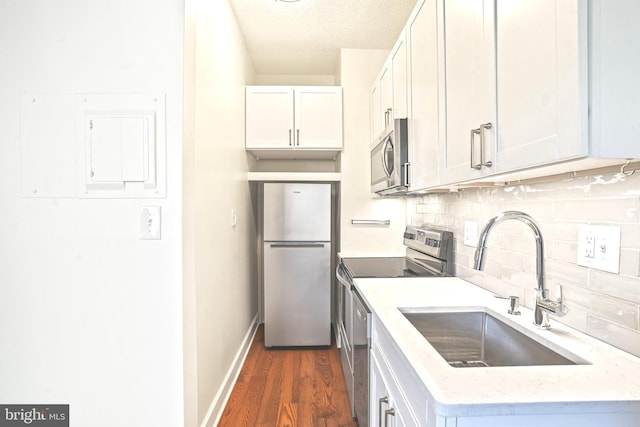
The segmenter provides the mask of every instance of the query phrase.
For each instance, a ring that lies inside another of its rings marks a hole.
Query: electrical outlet
[[[588,231],[585,236],[584,256],[588,258],[594,258],[595,256],[595,237],[592,232]]]
[[[464,221],[464,232],[463,241],[464,245],[469,246],[476,247],[478,240],[478,223],[474,221]]]
[[[597,269],[613,273],[619,273],[620,248],[621,232],[619,227],[613,226],[579,225],[577,264],[579,265]]]

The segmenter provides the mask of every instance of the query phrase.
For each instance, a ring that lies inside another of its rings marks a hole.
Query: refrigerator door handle
[[[295,242],[278,242],[276,243],[270,243],[270,247],[275,248],[281,247],[294,248],[322,248],[326,245],[323,243],[317,243]]]

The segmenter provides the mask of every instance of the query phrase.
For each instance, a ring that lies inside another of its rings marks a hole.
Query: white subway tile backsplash
[[[612,198],[608,199],[561,200],[553,202],[554,208],[553,216],[557,220],[570,220],[584,222],[594,222],[606,224],[622,223],[626,223],[630,222],[637,223],[639,219],[638,210],[638,201],[634,198]]]
[[[589,270],[586,268],[573,263],[561,262],[551,259],[546,259],[547,282],[554,282],[565,283],[567,282],[574,283],[578,286],[585,287],[586,289],[588,282]]]
[[[547,259],[551,259],[557,261],[569,263],[575,263],[577,258],[577,242],[571,242],[559,240],[548,240],[546,243],[547,249]]]
[[[629,276],[638,277],[640,276],[640,251],[637,249],[628,249],[622,248],[620,252],[620,274]]]
[[[640,303],[640,282],[637,278],[629,277],[593,270],[590,273],[590,278],[589,287],[593,290],[620,298]]]
[[[456,239],[456,269],[457,275],[500,295],[515,294],[521,296],[521,304],[532,308],[535,300],[535,247],[533,234],[526,225],[511,220],[496,226],[489,239],[485,271],[479,272],[472,270],[474,248],[461,243],[464,220],[478,221],[480,231],[489,219],[504,210],[519,210],[529,214],[540,224],[545,241],[547,286],[555,292],[555,283],[565,285],[565,295],[570,311],[568,315],[557,320],[640,356],[640,172],[630,177],[623,177],[613,174],[561,179],[533,184],[462,190],[456,193],[443,193],[407,199],[409,218],[413,223],[438,225],[453,232]],[[578,266],[576,262],[578,226],[585,223],[620,226],[622,231],[620,271],[618,275]]]
[[[589,315],[587,332],[594,337],[606,342],[635,355],[640,357],[640,332],[636,329],[625,328],[594,316]]]
[[[566,300],[566,304],[570,309],[574,307],[582,309],[618,325],[625,326],[631,328],[636,328],[637,324],[637,305],[631,302],[615,298],[588,290],[583,288],[578,288],[571,286],[563,285],[563,296]]]

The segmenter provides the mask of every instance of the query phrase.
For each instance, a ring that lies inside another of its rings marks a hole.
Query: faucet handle
[[[556,283],[556,285],[558,289],[558,293],[559,295],[556,300],[559,305],[557,312],[556,310],[556,315],[561,316],[563,316],[567,314],[569,310],[564,304],[563,293],[563,288],[561,284],[560,283]]]

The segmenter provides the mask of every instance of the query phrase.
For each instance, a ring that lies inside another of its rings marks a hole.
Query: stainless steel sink
[[[586,361],[565,351],[563,355],[542,344],[491,315],[482,311],[465,312],[461,311],[449,312],[411,312],[403,311],[403,314],[449,364],[454,367],[489,367],[512,366],[563,365],[589,364]]]

